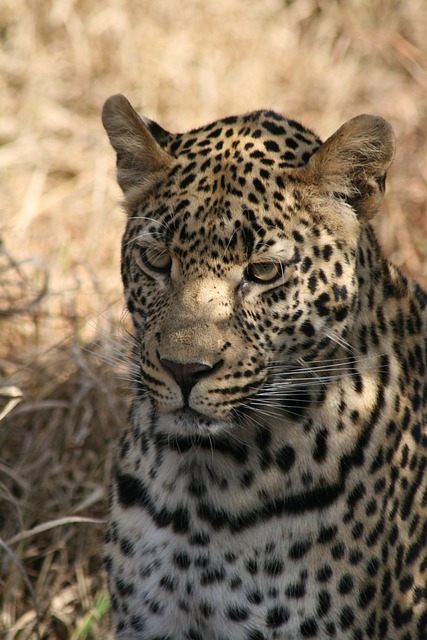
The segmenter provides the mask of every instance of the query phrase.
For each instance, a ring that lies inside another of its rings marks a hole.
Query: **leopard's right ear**
[[[162,147],[149,129],[149,125],[167,135],[158,125],[148,120],[146,122],[138,115],[129,102],[123,95],[118,94],[108,98],[104,105],[102,113],[102,121],[111,143],[117,154],[117,176],[118,182],[125,195],[135,188],[149,183],[154,174],[169,167],[174,159]]]

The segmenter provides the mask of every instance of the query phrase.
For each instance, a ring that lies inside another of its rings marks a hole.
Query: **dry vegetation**
[[[427,285],[427,50],[426,46],[427,4],[424,0],[272,0],[257,3],[244,0],[104,0],[0,0],[0,361],[0,635],[6,639],[47,638],[60,639],[109,638],[105,582],[100,561],[100,545],[111,456],[111,444],[126,413],[127,385],[119,380],[123,369],[111,338],[121,319],[121,289],[119,279],[119,238],[124,224],[114,177],[114,160],[98,118],[104,99],[113,92],[124,92],[140,110],[172,130],[184,129],[224,115],[269,106],[297,118],[325,137],[349,117],[365,112],[378,113],[392,122],[398,139],[398,155],[390,175],[387,200],[376,226],[385,250],[407,272]]]

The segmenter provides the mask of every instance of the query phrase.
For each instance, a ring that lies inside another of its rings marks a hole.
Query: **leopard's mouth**
[[[213,419],[192,408],[187,405],[185,405],[174,412],[175,417],[180,421],[184,422],[189,425],[195,425],[199,424],[204,421],[209,422]]]
[[[214,416],[209,416],[187,406],[172,412],[176,428],[184,434],[191,434],[201,436],[211,436],[230,431],[236,423],[230,414],[230,419],[219,418]]]

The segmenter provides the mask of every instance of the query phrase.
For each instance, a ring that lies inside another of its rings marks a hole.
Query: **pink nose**
[[[200,379],[209,375],[217,368],[217,366],[213,367],[200,363],[187,363],[185,364],[177,362],[164,358],[160,358],[160,361],[165,369],[171,374],[181,389],[186,403],[187,403],[190,392]]]

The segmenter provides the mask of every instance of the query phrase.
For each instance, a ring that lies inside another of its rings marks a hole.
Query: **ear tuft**
[[[134,187],[144,184],[151,175],[171,165],[173,159],[158,143],[143,120],[136,112],[126,98],[120,94],[109,97],[104,105],[102,113],[102,121],[111,143],[117,154],[117,174],[118,182],[125,194]]]
[[[364,221],[369,220],[377,211],[384,196],[386,173],[393,160],[395,151],[395,140],[392,128],[386,121],[379,117],[367,115],[361,115],[347,122],[322,145],[310,159],[307,166],[307,172],[313,182],[330,193],[343,197],[354,209],[360,220]]]

